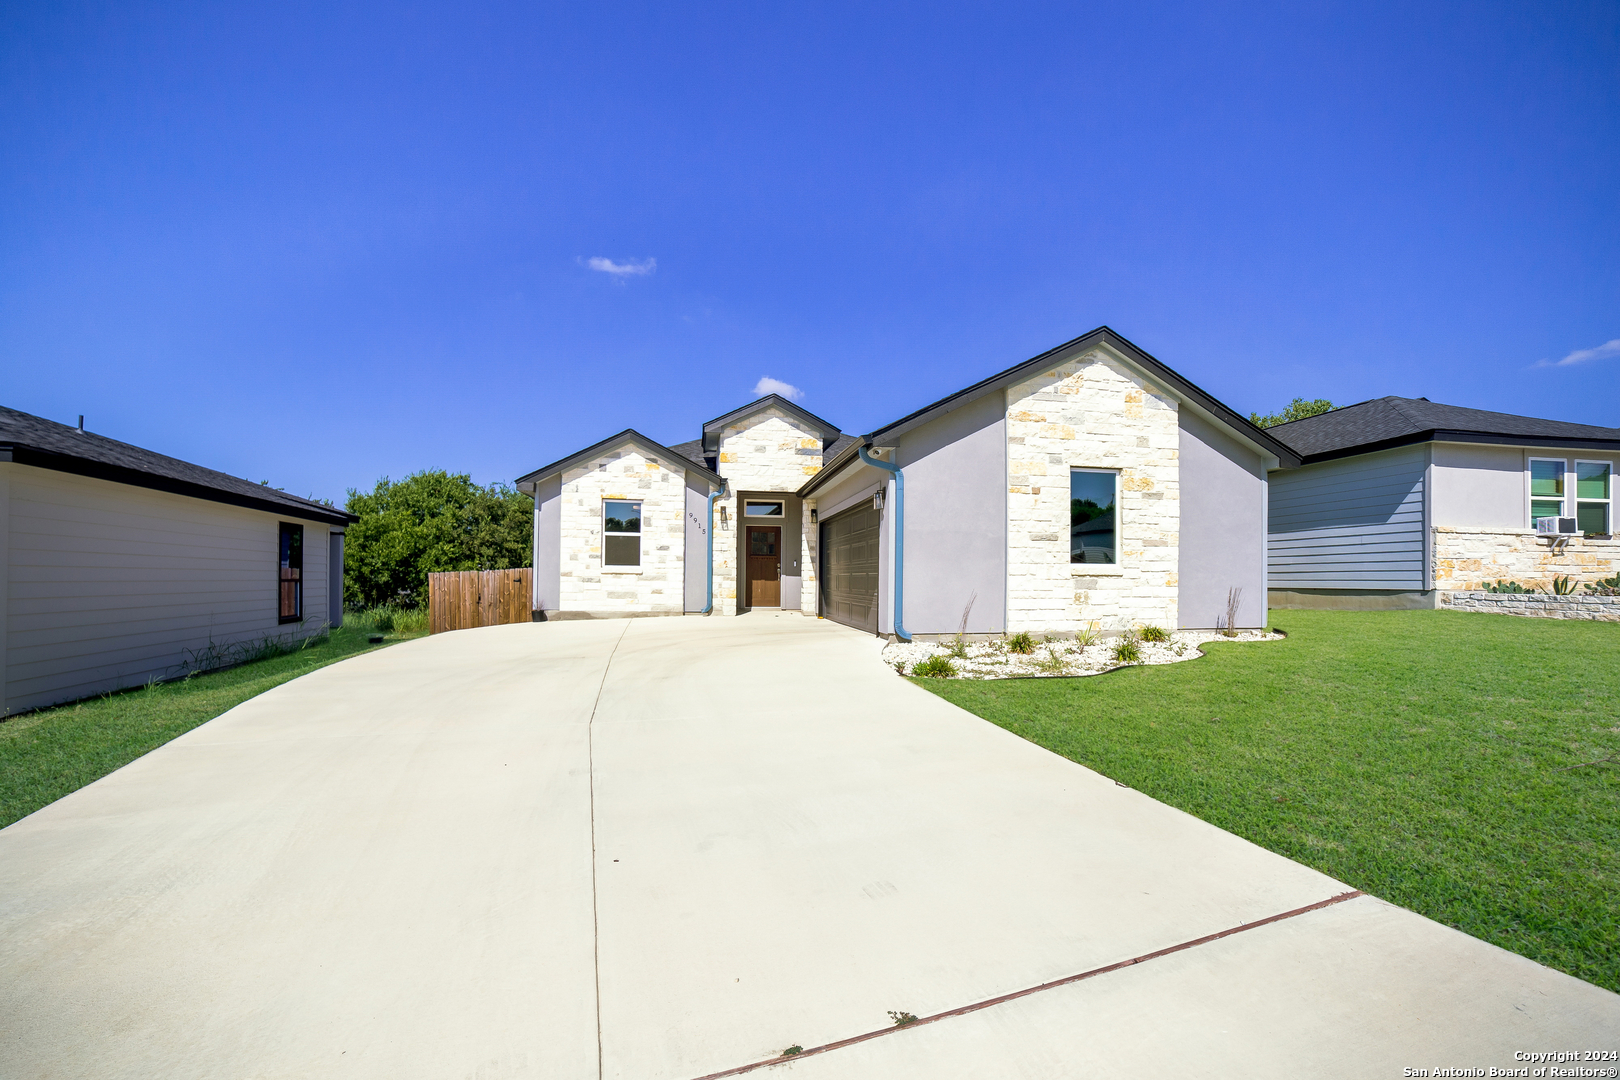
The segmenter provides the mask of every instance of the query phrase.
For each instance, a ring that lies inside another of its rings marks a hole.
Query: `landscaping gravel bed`
[[[1177,663],[1202,655],[1199,645],[1213,641],[1244,642],[1282,640],[1282,634],[1246,629],[1229,638],[1219,631],[1177,631],[1165,642],[1151,642],[1133,638],[1139,655],[1135,660],[1116,658],[1116,650],[1122,642],[1122,637],[1099,638],[1087,645],[1080,640],[1034,637],[1034,651],[1026,654],[1013,651],[1007,638],[961,644],[966,656],[952,656],[952,642],[891,643],[882,650],[881,657],[902,674],[912,674],[915,666],[936,657],[949,657],[956,678],[975,679],[1083,676],[1099,674],[1119,667]]]

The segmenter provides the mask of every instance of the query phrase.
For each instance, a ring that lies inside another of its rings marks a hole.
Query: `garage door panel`
[[[878,607],[878,575],[882,512],[866,506],[837,516],[822,524],[823,584],[823,614],[834,621],[873,633],[877,631]]]

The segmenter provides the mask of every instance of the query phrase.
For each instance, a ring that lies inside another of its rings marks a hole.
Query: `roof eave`
[[[260,498],[175,478],[45,449],[20,442],[0,443],[0,460],[194,498],[206,501],[343,526],[357,522],[359,517],[347,511],[301,500],[296,504]]]
[[[807,497],[841,471],[853,461],[857,460],[858,451],[863,447],[871,445],[871,436],[858,437],[840,452],[809,480],[797,490],[796,495],[801,498]]]
[[[768,407],[778,406],[802,420],[808,421],[824,440],[835,439],[844,432],[829,422],[777,394],[770,394],[706,422],[702,426],[701,443],[705,450],[714,450],[718,448],[718,432],[731,422]],[[710,446],[710,434],[716,435],[716,445]]]
[[[867,438],[869,444],[885,444],[944,413],[1027,378],[1031,374],[1102,345],[1152,379],[1169,387],[1183,400],[1190,401],[1202,412],[1254,446],[1261,454],[1276,459],[1279,467],[1297,467],[1301,462],[1297,452],[1171,369],[1107,326],[1102,326],[912,413],[871,433]]]
[[[1430,429],[1374,442],[1303,455],[1303,464],[1312,464],[1428,442],[1448,442],[1569,450],[1588,450],[1613,453],[1620,452],[1620,440],[1592,439],[1568,436],[1534,436],[1473,432],[1443,429]]]
[[[534,496],[538,481],[561,472],[583,460],[595,456],[604,450],[629,442],[640,443],[642,447],[667,456],[673,461],[680,463],[683,469],[693,471],[718,486],[724,482],[721,476],[633,429],[625,430],[580,451],[519,477],[514,484],[521,492]]]

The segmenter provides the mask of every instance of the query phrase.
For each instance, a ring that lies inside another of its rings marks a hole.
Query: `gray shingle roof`
[[[705,456],[702,439],[669,445],[668,449],[694,463],[712,471],[715,465]]]
[[[358,519],[344,510],[102,436],[5,407],[0,407],[0,459],[238,506],[342,525]]]
[[[1308,462],[1432,440],[1482,442],[1581,447],[1592,449],[1620,449],[1620,429],[1577,424],[1453,406],[1417,399],[1390,396],[1336,409],[1330,412],[1270,428],[1268,432],[1295,449]]]

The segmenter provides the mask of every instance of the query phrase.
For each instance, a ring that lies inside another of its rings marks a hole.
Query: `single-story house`
[[[1167,628],[1258,627],[1265,623],[1267,484],[1270,471],[1299,464],[1294,450],[1105,326],[860,436],[853,436],[780,396],[767,396],[703,424],[700,439],[667,447],[631,429],[520,477],[517,486],[534,497],[534,608],[546,618],[738,613],[751,609],[798,610],[887,636],[1072,632],[1094,626],[1108,633],[1147,623]]]
[[[264,639],[294,641],[342,622],[343,533],[352,516],[337,508],[87,432],[8,408],[0,408],[0,716],[176,676]]]
[[[1442,593],[1475,590],[1490,582],[1509,579],[1545,591],[1559,575],[1578,583],[1620,574],[1620,541],[1614,540],[1614,475],[1620,463],[1620,429],[1576,424],[1445,405],[1418,398],[1383,397],[1268,429],[1298,453],[1302,466],[1271,474],[1268,588],[1272,607],[1439,607]],[[1548,517],[1574,518],[1574,533],[1562,536],[1538,534],[1537,522]]]

